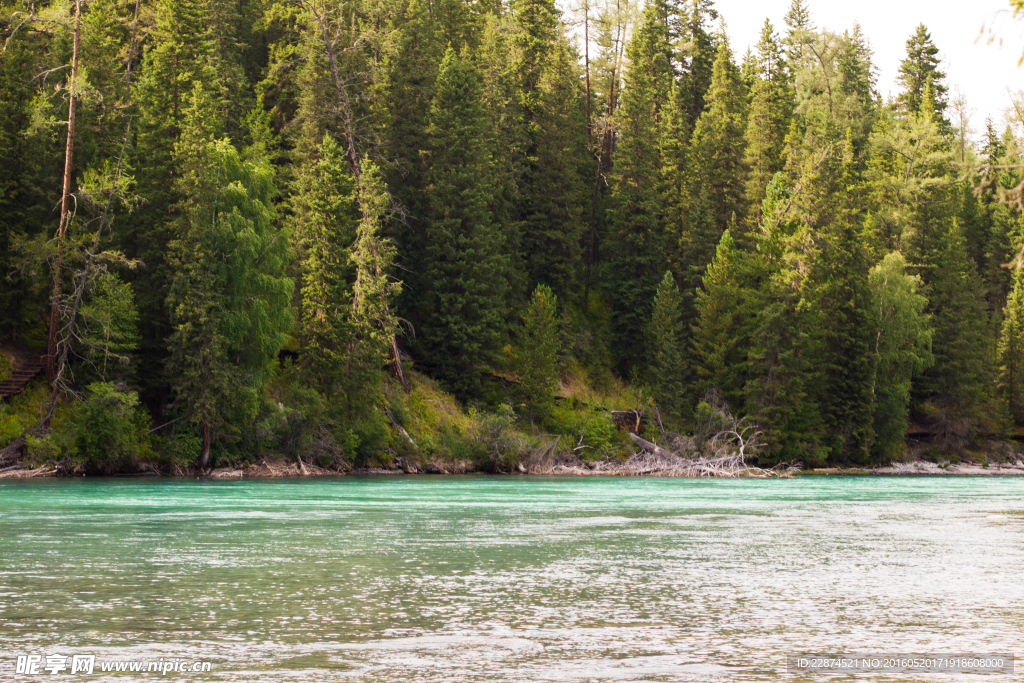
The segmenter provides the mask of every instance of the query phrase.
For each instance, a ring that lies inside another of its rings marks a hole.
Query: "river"
[[[98,660],[206,660],[211,671],[183,676],[181,680],[268,681],[671,681],[772,680],[784,678],[787,652],[1024,652],[1024,479],[991,477],[807,477],[788,480],[386,476],[233,481],[92,478],[0,481],[0,679],[42,680],[42,676],[15,676],[16,654],[94,654]],[[81,680],[106,680],[99,672]]]

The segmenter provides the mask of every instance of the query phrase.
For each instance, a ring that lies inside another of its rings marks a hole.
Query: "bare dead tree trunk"
[[[71,184],[77,96],[77,83],[81,26],[81,0],[76,0],[75,10],[76,18],[73,45],[72,68],[69,89],[69,110],[60,222],[57,237],[57,257],[55,267],[53,293],[51,303],[51,312],[47,350],[47,380],[52,384],[55,378],[56,342],[60,296],[62,285],[64,246],[65,237],[70,214]]]
[[[107,223],[117,180],[120,176],[123,160],[130,134],[130,120],[129,120],[115,172],[91,250],[87,253],[85,265],[74,288],[74,298],[68,318],[67,332],[59,346],[58,360],[52,384],[48,411],[42,423],[47,426],[54,413],[66,362],[71,338],[74,334],[75,322],[84,299],[90,273],[94,260],[99,250],[100,240]]]
[[[588,143],[592,132],[591,107],[591,92],[590,73],[589,50],[589,0],[585,0],[583,5],[585,33],[584,39],[585,53],[585,77],[586,99],[586,114]]]
[[[585,0],[583,5],[585,30],[585,70],[586,104],[587,145],[592,144],[593,126],[592,128],[591,91],[589,53],[589,0]],[[596,185],[591,207],[590,226],[588,242],[586,274],[585,280],[584,305],[585,310],[588,305],[593,257],[598,190]],[[598,183],[600,171],[600,153],[598,149]]]
[[[314,1],[302,2],[310,11],[320,31],[324,52],[328,59],[337,95],[342,111],[342,120],[346,141],[346,152],[355,183],[358,192],[360,173],[356,152],[352,120],[351,106],[347,90],[342,81],[337,61],[336,38],[332,39],[329,34],[326,16],[317,9]]]

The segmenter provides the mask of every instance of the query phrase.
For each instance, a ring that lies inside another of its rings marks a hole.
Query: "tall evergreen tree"
[[[779,172],[768,186],[762,208],[762,219],[756,246],[756,298],[746,343],[749,377],[744,386],[747,412],[757,418],[764,427],[767,447],[774,457],[811,463],[823,461],[821,450],[821,408],[819,391],[824,379],[821,352],[822,312],[813,303],[814,284],[810,265],[820,259],[820,248],[807,222],[790,211],[802,195],[790,191],[783,174]]]
[[[745,159],[746,101],[738,72],[732,61],[728,45],[723,41],[719,46],[710,87],[706,97],[706,107],[695,125],[692,145],[696,169],[701,175],[701,181],[707,189],[708,197],[719,230],[724,231],[732,219],[743,219],[745,204],[744,200],[747,169]]]
[[[975,437],[982,426],[986,405],[990,400],[991,352],[994,346],[983,289],[974,264],[968,256],[962,232],[953,221],[935,225],[938,230],[926,240],[927,247],[922,255],[929,308],[934,329],[933,348],[935,363],[922,376],[918,389],[921,411],[943,446],[950,449],[963,448]]]
[[[747,345],[749,341],[751,305],[756,305],[744,281],[747,277],[743,253],[737,250],[730,233],[726,231],[722,236],[714,259],[707,268],[702,287],[696,294],[696,321],[693,326],[692,354],[696,372],[696,387],[700,394],[712,389],[717,390],[736,411],[743,405],[744,390],[748,377]]]
[[[798,68],[811,52],[805,48],[805,43],[808,38],[807,33],[815,29],[806,0],[791,0],[790,6],[784,18],[788,31],[785,40],[788,50],[789,60],[791,68]]]
[[[491,182],[492,146],[487,116],[484,111],[481,78],[476,69],[449,49],[442,62],[430,115],[430,168],[427,175],[432,209],[427,234],[428,244],[426,269],[430,283],[430,317],[424,325],[424,342],[441,367],[440,375],[457,395],[464,398],[478,396],[482,390],[482,373],[494,364],[501,346],[505,293],[504,281],[506,265],[501,234],[496,230],[490,207],[493,198]]]
[[[659,172],[660,168],[658,130],[659,105],[667,101],[671,84],[671,68],[666,59],[667,27],[653,4],[645,9],[643,24],[636,30],[627,50],[629,60],[633,67],[628,73],[620,111],[617,115],[621,138],[613,178],[614,204],[610,213],[609,258],[605,280],[614,303],[613,318],[616,351],[626,367],[642,365],[642,340],[657,285],[664,270],[664,231],[659,219]]]
[[[246,90],[239,65],[228,62],[235,50],[226,44],[236,40],[228,11],[217,4],[224,0],[164,0],[156,5],[156,22],[147,39],[147,47],[136,99],[139,111],[136,167],[139,193],[145,201],[132,222],[133,229],[122,233],[121,243],[126,253],[147,265],[135,273],[132,279],[140,311],[140,376],[144,383],[143,398],[158,405],[166,399],[166,385],[159,369],[167,355],[166,342],[172,324],[165,304],[171,283],[172,270],[167,261],[169,242],[176,237],[171,226],[182,196],[178,179],[186,175],[175,149],[186,126],[186,116],[196,87],[201,88],[200,100],[206,103],[203,117],[212,139],[226,133],[238,133],[243,127],[241,106]]]
[[[568,45],[559,20],[560,14],[553,0],[516,0],[510,4],[512,25],[508,43],[510,51],[509,75],[515,95],[513,102],[515,121],[512,141],[515,146],[514,163],[518,173],[514,181],[518,191],[512,216],[521,235],[517,260],[522,262],[527,280],[548,282],[555,292],[566,298],[574,291],[573,285],[581,270],[581,242],[585,194],[578,173],[585,154],[586,139],[580,134],[586,127],[582,114],[578,64]]]
[[[15,245],[20,241],[33,238],[42,232],[51,233],[59,217],[54,209],[53,188],[59,187],[59,174],[63,164],[63,156],[50,136],[32,130],[33,106],[36,94],[31,84],[37,73],[37,45],[25,30],[8,37],[0,54],[0,158],[4,159],[0,166],[0,338],[17,337],[31,345],[45,344],[47,320],[42,312],[46,305],[45,295],[36,291],[31,278],[17,269]]]
[[[325,135],[317,164],[303,177],[301,190],[294,202],[295,230],[302,252],[302,327],[304,358],[312,377],[322,388],[338,387],[353,334],[350,311],[352,304],[352,287],[355,277],[351,254],[359,218],[355,197],[355,188],[343,150],[330,135]]]
[[[716,38],[712,31],[713,23],[720,17],[711,0],[689,0],[680,14],[679,44],[681,45],[679,60],[683,68],[683,73],[680,85],[685,95],[688,113],[688,127],[691,132],[697,120],[706,107],[706,95],[711,85],[717,52]]]
[[[512,360],[513,367],[520,381],[520,393],[527,408],[531,426],[536,418],[545,417],[550,410],[557,381],[557,363],[560,346],[557,311],[557,297],[547,285],[538,285],[522,318],[522,324]]]
[[[825,443],[834,461],[866,463],[873,438],[871,423],[872,411],[871,398],[870,337],[868,303],[868,271],[870,263],[868,253],[860,238],[862,230],[858,211],[860,183],[855,167],[852,131],[848,131],[843,157],[827,167],[823,165],[825,181],[812,184],[827,190],[807,193],[826,195],[816,211],[816,220],[821,226],[816,239],[821,248],[811,299],[820,312],[823,374],[821,401]],[[810,179],[803,179],[803,187],[812,186]]]
[[[792,98],[786,77],[786,66],[777,37],[771,24],[766,19],[758,46],[757,72],[752,91],[746,131],[746,164],[749,169],[745,194],[746,201],[750,206],[759,207],[766,187],[775,173],[782,170],[783,161],[782,154],[783,144],[792,112]],[[753,221],[759,222],[759,215]]]
[[[933,95],[930,107],[937,120],[946,131],[951,127],[944,114],[947,104],[948,87],[944,84],[945,74],[939,68],[938,49],[932,41],[931,34],[923,23],[918,25],[914,34],[906,41],[907,56],[901,63],[897,79],[904,91],[897,97],[897,103],[903,112],[920,112],[925,102],[925,91],[930,85]]]
[[[185,170],[175,184],[182,197],[171,256],[173,283],[167,300],[175,329],[169,341],[171,352],[168,364],[178,408],[199,430],[204,441],[200,465],[206,467],[212,441],[227,442],[237,439],[241,426],[251,423],[257,411],[259,392],[270,376],[271,364],[285,340],[284,331],[290,328],[292,281],[283,275],[289,251],[288,238],[275,227],[274,172],[259,141],[241,154],[225,139],[214,141],[207,124],[212,99],[196,84],[184,120],[182,134],[174,152],[178,167]],[[265,120],[257,116],[250,119],[258,141],[266,135]]]
[[[682,298],[672,273],[667,271],[658,288],[654,301],[649,332],[652,382],[655,397],[661,409],[674,419],[683,418],[685,393],[684,378],[684,343],[687,336],[684,332],[682,317]]]

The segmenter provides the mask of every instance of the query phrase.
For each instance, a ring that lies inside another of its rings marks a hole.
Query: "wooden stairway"
[[[14,371],[10,377],[0,382],[0,399],[19,394],[24,390],[25,385],[39,373],[46,368],[45,357],[39,357],[38,359],[24,363]]]

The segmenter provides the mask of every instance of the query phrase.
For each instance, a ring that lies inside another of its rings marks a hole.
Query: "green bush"
[[[197,463],[200,456],[202,447],[202,439],[197,435],[185,433],[177,433],[169,438],[156,440],[155,447],[161,461],[167,464],[178,466],[187,466]]]
[[[391,444],[392,436],[388,419],[384,413],[378,410],[363,419],[355,421],[351,426],[351,432],[357,444],[356,451],[357,459],[364,464],[377,459],[387,462],[391,460],[385,451]]]
[[[601,411],[594,411],[585,407],[575,409],[570,405],[563,404],[555,407],[551,414],[544,424],[545,429],[550,433],[563,435],[563,442],[570,443],[575,447],[579,444],[586,447],[579,452],[581,458],[588,460],[601,460],[616,456],[628,442],[626,436],[614,425],[608,413]]]
[[[496,472],[510,472],[518,465],[527,445],[526,440],[515,428],[515,413],[512,406],[505,404],[493,413],[481,413],[478,418],[478,426],[471,445],[466,455],[477,460],[483,469]]]
[[[75,464],[97,467],[124,467],[152,454],[151,441],[147,433],[150,421],[145,409],[140,405],[137,392],[127,391],[123,386],[106,383],[92,383],[88,388],[86,397],[75,409],[64,429],[69,434],[73,434],[72,451],[67,454]]]
[[[40,379],[30,383],[22,394],[4,399],[0,402],[0,448],[7,446],[22,434],[23,430],[38,426],[49,399],[49,391],[44,381]],[[53,420],[55,424],[61,424],[68,412],[66,404],[58,403],[58,408]]]

